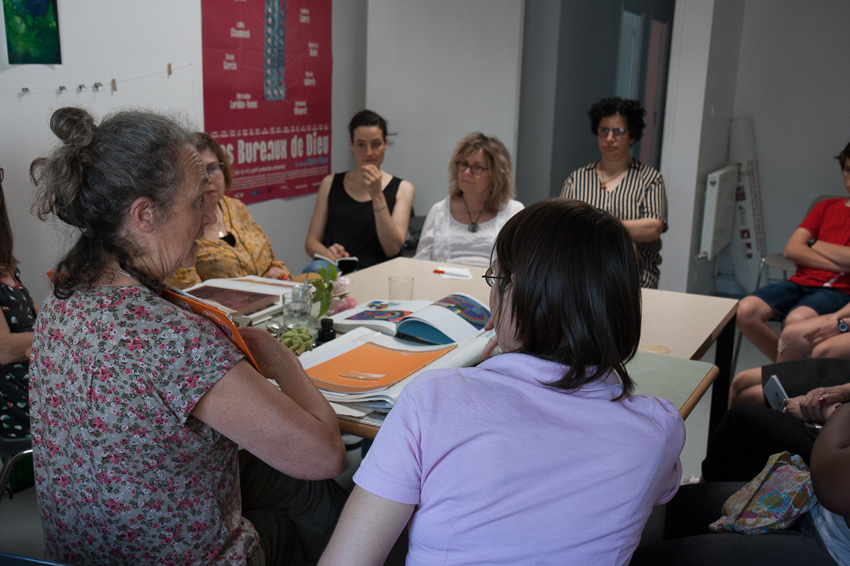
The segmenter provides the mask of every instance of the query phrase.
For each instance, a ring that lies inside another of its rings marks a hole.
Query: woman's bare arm
[[[372,199],[372,209],[375,215],[375,227],[378,233],[378,239],[385,254],[391,257],[398,255],[407,237],[407,226],[410,221],[410,211],[413,206],[413,198],[415,191],[412,183],[403,180],[396,193],[395,205],[391,215],[381,184],[381,170],[373,165],[365,165],[364,170],[364,181],[369,190],[369,195]]]
[[[4,317],[0,315],[0,365],[4,365],[26,361],[29,357],[32,346],[33,332],[11,332],[11,331]]]
[[[415,509],[415,505],[405,504],[387,500],[355,486],[348,500],[330,541],[319,563],[320,566],[344,564],[351,566],[382,565]]]
[[[814,445],[811,458],[811,469],[813,485],[818,499],[829,511],[850,518],[850,493],[845,482],[850,474],[850,404],[842,404],[829,417]]]
[[[342,470],[345,454],[335,414],[330,406],[308,378],[296,357],[264,330],[245,328],[241,332],[264,374],[278,383],[279,390],[260,374],[245,360],[239,362],[202,397],[192,412],[194,416],[280,471],[297,478],[308,479],[323,479],[337,476]]]

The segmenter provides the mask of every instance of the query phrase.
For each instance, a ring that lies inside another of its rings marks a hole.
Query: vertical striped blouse
[[[631,164],[625,176],[614,190],[602,189],[596,170],[597,160],[571,173],[563,185],[561,197],[581,200],[610,213],[621,220],[632,220],[648,218],[660,220],[664,223],[664,232],[667,228],[667,202],[663,179],[660,173],[653,168],[632,159]],[[652,242],[635,244],[638,256],[642,287],[657,288],[660,272],[661,257],[660,252],[662,244],[660,239]]]

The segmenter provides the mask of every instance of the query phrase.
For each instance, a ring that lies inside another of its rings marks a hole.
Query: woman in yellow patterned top
[[[224,151],[210,135],[198,131],[194,137],[195,146],[201,156],[210,180],[210,186],[206,196],[215,207],[217,222],[204,226],[204,237],[197,240],[198,248],[195,266],[191,268],[180,268],[165,280],[167,284],[182,289],[212,278],[225,278],[255,275],[278,279],[288,279],[291,275],[283,262],[276,259],[269,239],[241,201],[224,196],[231,186],[232,168]]]

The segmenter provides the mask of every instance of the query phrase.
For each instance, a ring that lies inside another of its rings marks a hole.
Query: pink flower
[[[333,282],[333,295],[339,295],[345,293],[346,289],[351,282],[350,278],[342,276]]]
[[[332,315],[352,308],[357,305],[356,300],[351,297],[334,297],[331,303],[328,311],[328,315]]]

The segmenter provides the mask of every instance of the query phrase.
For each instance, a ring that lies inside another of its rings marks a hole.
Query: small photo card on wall
[[[61,52],[57,8],[57,0],[3,0],[3,8],[8,60],[8,64],[61,64]]]

